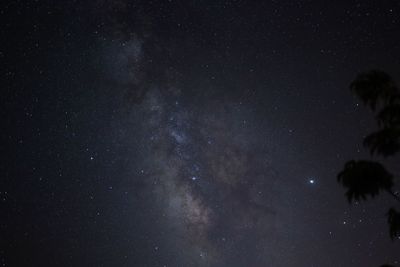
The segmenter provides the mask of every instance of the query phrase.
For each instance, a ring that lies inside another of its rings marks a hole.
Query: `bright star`
[[[314,184],[315,182],[315,180],[314,179],[310,179],[309,182],[310,184]]]

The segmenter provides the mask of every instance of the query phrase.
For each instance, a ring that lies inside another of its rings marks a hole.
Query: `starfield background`
[[[378,266],[384,263],[400,266],[400,240],[390,240],[386,214],[388,207],[397,205],[389,195],[380,195],[373,200],[349,204],[336,177],[348,159],[370,158],[369,151],[362,146],[362,139],[376,127],[371,112],[347,89],[358,73],[372,69],[382,69],[397,79],[400,69],[400,3],[395,1],[150,1],[1,1],[0,6],[1,117],[0,208],[0,266],[17,266],[258,267],[322,267]],[[385,160],[393,173],[400,174],[399,158]]]

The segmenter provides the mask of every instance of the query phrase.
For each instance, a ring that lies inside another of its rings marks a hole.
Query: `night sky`
[[[400,243],[390,241],[386,215],[387,208],[394,204],[390,196],[383,195],[372,201],[349,204],[336,178],[348,159],[369,159],[369,152],[361,146],[363,137],[375,129],[372,113],[350,93],[349,85],[359,72],[374,69],[382,69],[397,79],[400,67],[400,3],[396,1],[146,1],[40,1],[2,1],[0,9],[1,115],[2,120],[0,178],[0,265],[8,266],[259,267],[379,266],[384,263],[400,264]],[[400,168],[393,159],[391,170],[400,174]]]

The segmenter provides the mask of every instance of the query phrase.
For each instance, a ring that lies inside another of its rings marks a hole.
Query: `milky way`
[[[371,202],[349,205],[335,177],[347,159],[366,159],[371,156],[362,147],[362,137],[374,130],[371,116],[349,92],[348,85],[360,71],[378,67],[396,77],[400,66],[399,16],[400,8],[398,1],[235,1],[148,1],[137,0],[43,1],[6,1],[0,12],[5,19],[0,35],[4,41],[0,50],[0,57],[7,67],[1,74],[5,81],[1,110],[6,125],[1,133],[3,158],[0,165],[0,200],[7,208],[0,221],[0,265],[13,266],[256,267],[365,266],[372,267],[387,263],[395,265],[399,262],[399,242],[390,242],[384,208],[393,205],[390,199],[380,197]],[[392,169],[399,171],[397,161]]]
[[[124,44],[105,49],[108,72],[114,85],[126,90],[127,94],[142,95],[130,103],[130,112],[134,114],[133,123],[139,127],[142,135],[134,135],[141,140],[142,162],[136,164],[146,166],[139,170],[143,175],[139,177],[146,180],[145,190],[150,190],[161,213],[159,224],[160,231],[167,231],[168,238],[158,241],[157,250],[163,247],[174,247],[173,255],[179,252],[180,260],[172,264],[198,266],[219,266],[236,262],[251,263],[272,263],[275,259],[268,251],[269,247],[279,245],[277,237],[278,232],[276,203],[282,201],[277,183],[277,176],[271,164],[271,157],[268,146],[273,146],[269,140],[256,134],[257,130],[248,124],[254,124],[252,111],[243,103],[223,96],[209,101],[205,106],[203,101],[196,103],[190,100],[190,93],[173,77],[169,77],[168,69],[164,62],[151,62],[152,67],[160,69],[169,81],[174,79],[174,83],[144,81],[146,70],[139,67],[150,58],[145,52],[146,42],[135,35],[132,39],[119,40]],[[225,257],[233,250],[248,250],[250,243],[255,255],[243,257],[240,253],[235,256]],[[204,88],[201,97],[207,99],[210,88]],[[272,241],[265,243],[266,238]]]
[[[143,160],[145,165],[143,178],[150,184],[145,189],[151,189],[161,208],[166,223],[158,227],[172,229],[168,242],[172,242],[178,251],[183,248],[185,252],[183,264],[201,264],[206,262],[212,266],[225,263],[224,253],[233,247],[239,249],[251,242],[255,252],[263,250],[265,245],[262,241],[266,238],[273,238],[277,231],[276,219],[277,213],[273,203],[279,200],[279,189],[276,185],[276,177],[268,160],[268,152],[256,146],[257,140],[249,141],[251,131],[242,120],[237,120],[235,108],[244,108],[240,103],[237,107],[230,107],[231,103],[219,103],[217,107],[197,107],[191,104],[191,110],[186,109],[181,103],[179,94],[168,101],[164,100],[169,96],[163,96],[156,88],[148,91],[144,100],[138,108],[144,115],[138,117],[148,122],[145,126],[143,140],[145,154]],[[262,257],[265,262],[272,261],[271,255],[264,253]],[[257,152],[265,155],[266,159],[260,160],[253,155]],[[259,263],[261,255],[254,259]],[[231,257],[231,262],[236,260]]]

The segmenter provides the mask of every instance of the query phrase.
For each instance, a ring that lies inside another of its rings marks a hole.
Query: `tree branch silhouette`
[[[387,191],[390,195],[394,197],[394,199],[398,201],[399,203],[400,201],[400,196],[392,191],[393,190],[388,189],[390,190],[387,190]]]
[[[350,90],[368,107],[375,113],[375,119],[379,129],[365,137],[362,144],[367,148],[372,156],[383,156],[383,158],[394,156],[400,152],[400,93],[399,89],[391,77],[387,73],[377,70],[373,70],[359,74],[356,78],[350,85]],[[364,160],[351,160],[344,164],[344,169],[338,174],[337,179],[340,184],[347,189],[345,194],[349,202],[361,200],[367,200],[368,196],[373,199],[383,191],[389,193],[399,204],[400,200],[400,196],[393,191],[394,177],[382,164],[376,161]],[[400,239],[400,213],[391,207],[387,213],[389,229],[389,235],[392,240]],[[390,265],[383,265],[380,267],[394,267]]]

